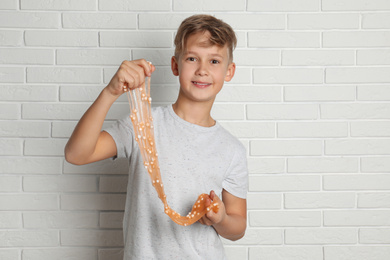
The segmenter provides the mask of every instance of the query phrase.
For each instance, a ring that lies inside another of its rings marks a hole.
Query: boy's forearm
[[[107,91],[107,88],[105,88],[94,102],[84,114],[78,123],[73,132],[65,148],[65,156],[68,161],[75,164],[84,164],[84,162],[94,151],[103,124],[106,116],[111,106],[117,98]]]
[[[246,218],[240,215],[235,215],[231,214],[233,215],[226,215],[226,217],[220,223],[216,224],[213,225],[214,228],[220,236],[233,241],[237,240],[243,237],[245,233],[246,227]]]

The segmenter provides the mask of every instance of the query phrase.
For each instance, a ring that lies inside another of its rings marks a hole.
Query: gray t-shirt
[[[152,108],[155,137],[162,179],[168,203],[172,209],[185,216],[190,211],[198,196],[202,193],[208,193],[213,189],[219,197],[223,189],[240,198],[246,198],[248,182],[248,174],[246,162],[246,154],[244,146],[218,123],[211,127],[202,127],[188,122],[180,118],[170,106]],[[106,130],[115,140],[117,148],[117,157],[125,157],[129,159],[129,175],[124,222],[124,237],[125,245],[124,260],[135,259],[225,259],[223,245],[216,231],[211,227],[196,223],[186,227],[175,224],[164,212],[163,205],[153,187],[149,176],[144,167],[138,146],[133,136],[133,129],[130,118],[126,118],[117,122]]]

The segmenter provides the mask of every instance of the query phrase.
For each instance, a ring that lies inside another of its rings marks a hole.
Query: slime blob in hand
[[[128,91],[127,87],[123,89],[126,91],[130,107],[130,116],[134,129],[135,139],[138,143],[145,167],[151,179],[153,185],[164,206],[164,212],[176,223],[180,225],[187,226],[192,224],[199,220],[204,215],[211,210],[218,212],[219,207],[217,203],[212,203],[207,208],[206,202],[209,198],[209,194],[201,194],[198,198],[193,206],[191,211],[187,216],[183,216],[171,209],[167,202],[161,177],[154,135],[153,124],[153,120],[151,111],[150,83],[151,79],[149,76],[147,79],[147,84],[143,83],[142,87],[133,89]]]

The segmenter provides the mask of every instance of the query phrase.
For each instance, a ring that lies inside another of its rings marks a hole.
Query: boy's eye
[[[212,60],[211,63],[214,64],[218,64],[220,62],[217,60]]]
[[[190,61],[194,61],[197,60],[193,57],[188,57],[187,60]]]

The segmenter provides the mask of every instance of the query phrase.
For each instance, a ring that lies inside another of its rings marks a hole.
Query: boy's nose
[[[197,74],[198,75],[203,76],[208,75],[207,65],[203,63],[200,63],[198,67],[196,72]]]

